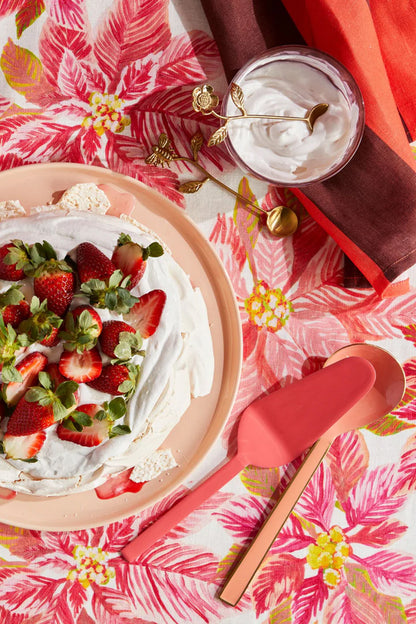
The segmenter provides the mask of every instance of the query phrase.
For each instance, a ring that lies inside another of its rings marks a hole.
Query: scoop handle
[[[320,463],[328,451],[331,445],[327,438],[320,438],[310,449],[304,460],[275,506],[248,547],[243,556],[232,571],[219,595],[220,599],[230,605],[235,606],[243,595],[277,536]]]
[[[244,468],[241,458],[236,454],[208,478],[204,481],[196,488],[190,491],[179,501],[127,545],[123,549],[121,553],[127,561],[132,562],[142,554],[147,549],[153,546],[156,541],[161,538],[178,524],[189,514],[197,508],[211,496],[215,493]]]

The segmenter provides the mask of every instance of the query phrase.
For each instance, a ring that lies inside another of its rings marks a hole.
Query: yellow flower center
[[[83,127],[88,127],[93,126],[96,133],[100,136],[108,130],[117,133],[122,132],[126,126],[130,125],[130,118],[123,115],[124,100],[120,98],[115,94],[92,92],[89,97],[89,102],[91,109],[91,114],[85,117],[82,123]]]
[[[108,558],[108,553],[103,552],[101,548],[77,545],[73,550],[73,555],[77,566],[73,568],[68,572],[67,579],[73,581],[78,580],[85,589],[93,582],[103,585],[107,584],[111,578],[115,576],[114,568],[106,566]]]
[[[285,297],[280,289],[270,289],[264,280],[260,280],[254,288],[252,293],[245,301],[245,308],[249,316],[250,322],[255,325],[259,329],[264,328],[268,331],[273,332],[279,331],[286,323],[291,313],[294,309],[292,303]]]
[[[307,556],[307,561],[312,569],[322,569],[324,581],[328,587],[335,587],[339,582],[341,578],[340,570],[343,566],[346,558],[350,555],[351,549],[350,545],[347,543],[345,535],[340,527],[334,526],[328,532],[324,532],[318,535],[315,543],[309,546]]]

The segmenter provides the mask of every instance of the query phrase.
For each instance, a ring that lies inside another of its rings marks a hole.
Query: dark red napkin
[[[416,137],[416,48],[413,41],[416,24],[416,10],[410,10],[408,0],[349,0],[205,0],[201,0],[224,64],[227,77],[230,81],[236,71],[251,58],[274,46],[288,44],[305,44],[331,54],[351,72],[363,94],[366,112],[366,126],[362,142],[354,157],[342,171],[329,180],[293,190],[309,212],[336,241],[351,261],[346,263],[345,284],[349,286],[371,285],[383,297],[400,295],[409,289],[408,279],[400,279],[404,272],[416,263],[416,166],[409,142]]]

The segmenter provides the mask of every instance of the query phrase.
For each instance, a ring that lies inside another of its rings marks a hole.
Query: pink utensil
[[[131,562],[163,536],[246,466],[251,464],[261,467],[273,467],[287,463],[295,458],[318,438],[339,418],[370,390],[375,380],[375,371],[371,364],[364,359],[355,357],[338,362],[251,403],[242,413],[238,428],[238,450],[235,455],[195,489],[190,492],[127,545],[121,552],[126,559]]]
[[[327,360],[325,367],[342,360],[347,361],[352,356],[365,358],[374,366],[376,377],[373,388],[323,434],[317,442],[312,446],[302,464],[253,540],[229,576],[219,596],[225,603],[235,606],[246,590],[299,498],[336,437],[343,433],[372,423],[391,411],[401,401],[405,388],[405,377],[402,367],[387,351],[376,346],[365,344],[353,344],[340,349]]]

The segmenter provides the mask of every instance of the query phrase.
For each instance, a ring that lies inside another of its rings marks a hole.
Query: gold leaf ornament
[[[199,182],[198,180],[186,182],[180,185],[178,190],[183,193],[189,194],[197,192],[203,185],[207,178]]]
[[[241,88],[238,84],[234,83],[231,84],[230,92],[231,98],[234,104],[241,112],[244,116],[246,112],[244,105],[244,96],[243,92]]]
[[[227,128],[225,123],[224,125],[217,129],[211,136],[208,142],[208,146],[214,146],[224,141],[227,136]]]
[[[204,139],[201,133],[199,132],[192,137],[191,142],[191,147],[194,159],[196,162],[198,155],[198,153],[203,145]]]

